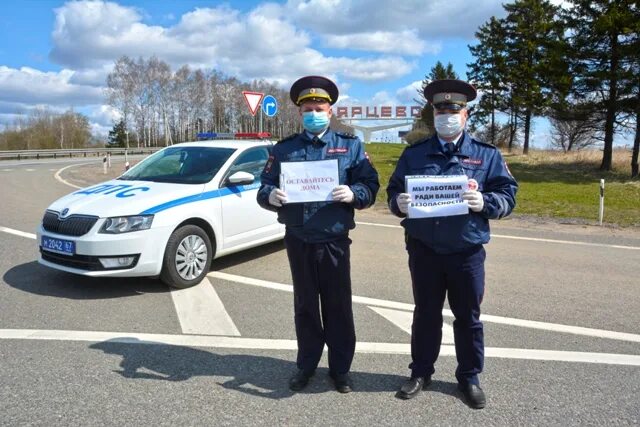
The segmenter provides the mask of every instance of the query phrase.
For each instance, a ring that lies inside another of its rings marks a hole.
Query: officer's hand
[[[397,195],[396,199],[398,206],[399,210],[404,214],[408,214],[408,208],[412,200],[410,194],[406,193],[401,193]]]
[[[353,202],[354,198],[354,194],[350,187],[346,185],[340,185],[333,189],[332,196],[334,201],[349,203]]]
[[[479,212],[482,211],[484,204],[482,193],[476,190],[469,190],[462,193],[462,199],[468,202],[469,209],[475,212]]]
[[[277,207],[281,207],[284,202],[285,204],[287,197],[286,193],[278,188],[274,188],[269,195],[268,199],[270,204]]]

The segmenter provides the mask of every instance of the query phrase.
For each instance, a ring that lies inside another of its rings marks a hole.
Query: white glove
[[[281,207],[284,202],[285,204],[287,197],[286,193],[278,188],[274,188],[269,195],[268,199],[270,204],[277,207]]]
[[[407,193],[399,193],[396,198],[399,210],[404,214],[408,214],[408,208],[411,202],[412,202],[411,195]]]
[[[334,201],[340,202],[349,203],[353,202],[354,198],[354,194],[350,187],[346,185],[339,185],[333,190],[332,195]]]
[[[479,212],[482,211],[484,204],[482,193],[476,190],[469,190],[462,193],[462,199],[468,202],[469,209],[475,212]]]

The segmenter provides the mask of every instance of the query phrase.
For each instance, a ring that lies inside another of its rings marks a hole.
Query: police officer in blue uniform
[[[371,164],[360,140],[352,135],[336,132],[329,128],[333,104],[338,100],[338,89],[331,80],[318,76],[307,76],[296,81],[291,87],[290,97],[299,108],[304,132],[287,137],[276,144],[262,174],[257,200],[261,207],[278,212],[278,221],[286,225],[285,241],[294,287],[294,316],[298,346],[297,371],[289,381],[290,390],[301,391],[308,383],[318,364],[325,344],[328,348],[329,372],[337,390],[342,393],[349,393],[353,388],[349,372],[355,349],[356,340],[352,308],[349,230],[355,228],[354,209],[364,209],[374,204],[379,187],[378,174]],[[336,158],[339,169],[339,184],[332,192],[332,201],[296,203],[287,203],[287,193],[280,188],[280,165],[284,162],[316,161]]]
[[[466,82],[458,80],[435,80],[424,88],[425,98],[433,105],[436,135],[406,148],[400,158],[387,188],[390,211],[397,216],[405,218],[402,223],[405,233],[415,306],[413,318],[411,343],[412,361],[410,365],[411,376],[401,387],[397,396],[405,400],[414,397],[429,384],[440,349],[443,322],[442,311],[446,294],[455,319],[453,324],[456,353],[458,363],[456,374],[459,388],[470,408],[483,408],[486,404],[485,395],[479,384],[478,375],[483,370],[484,352],[483,326],[480,320],[480,305],[483,297],[485,276],[484,268],[485,252],[483,246],[490,238],[489,219],[500,219],[510,214],[514,207],[517,185],[500,152],[495,146],[473,139],[464,129],[468,116],[466,104],[477,96],[475,88]],[[467,175],[470,188],[462,196],[469,206],[469,214],[428,218],[406,218],[412,199],[405,186],[405,177],[413,175]]]

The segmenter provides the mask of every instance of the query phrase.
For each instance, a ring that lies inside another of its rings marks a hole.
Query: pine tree
[[[553,94],[554,79],[559,73],[557,69],[558,65],[554,51],[562,38],[563,28],[560,21],[557,17],[558,8],[546,0],[517,0],[513,3],[504,5],[507,14],[504,27],[506,42],[506,62],[509,72],[508,80],[511,84],[513,104],[517,109],[521,111],[524,119],[524,135],[523,154],[528,154],[531,123],[533,116],[542,114],[551,102]]]
[[[630,47],[633,43],[633,25],[637,24],[638,16],[637,0],[574,0],[573,7],[565,11],[566,24],[569,30],[571,47],[573,53],[572,72],[575,76],[574,93],[576,97],[591,101],[593,109],[602,112],[604,119],[603,127],[604,135],[604,143],[603,156],[600,169],[609,171],[612,167],[613,139],[618,128],[617,121],[623,111],[623,84],[631,62],[633,51]]]
[[[457,79],[459,78],[457,74],[453,69],[453,65],[449,62],[446,67],[439,61],[431,69],[429,74],[426,75],[422,82],[421,89],[417,90],[419,98],[415,100],[424,106],[421,112],[421,123],[423,128],[426,128],[427,133],[430,135],[435,134],[435,130],[433,114],[433,107],[429,104],[424,96],[424,90],[427,85],[433,81],[445,79]]]
[[[424,106],[424,105],[429,104],[424,96],[424,90],[428,84],[435,80],[448,79],[457,79],[459,78],[457,74],[453,69],[453,65],[449,62],[446,67],[439,61],[431,68],[430,73],[424,76],[426,77],[422,81],[421,88],[416,90],[418,94],[418,98],[413,100]]]
[[[504,21],[492,17],[488,22],[481,26],[475,35],[478,41],[477,45],[468,47],[476,61],[467,65],[470,70],[467,74],[468,79],[477,89],[482,90],[483,94],[474,110],[470,120],[473,127],[490,123],[489,134],[490,142],[496,145],[496,132],[498,127],[495,120],[495,114],[499,104],[506,105],[500,101],[509,95],[505,83],[508,73],[505,60],[506,48],[504,30]]]
[[[114,125],[113,129],[109,131],[108,138],[108,146],[111,147],[122,147],[122,148],[126,147],[126,129],[124,120],[120,120],[119,122]]]
[[[635,134],[632,151],[631,162],[631,178],[636,178],[640,176],[639,160],[640,148],[640,6],[636,1],[635,4],[630,6],[627,10],[622,19],[623,23],[623,33],[621,46],[622,66],[623,69],[621,81],[621,86],[618,98],[620,99],[622,111],[624,112],[622,123],[628,129],[632,129]]]

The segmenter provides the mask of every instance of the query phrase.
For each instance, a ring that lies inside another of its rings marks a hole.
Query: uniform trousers
[[[442,312],[445,296],[448,296],[449,305],[455,317],[453,324],[457,362],[456,377],[460,384],[479,384],[477,375],[482,372],[484,359],[483,325],[480,321],[480,305],[483,297],[485,277],[484,264],[486,254],[482,245],[475,246],[461,253],[449,254],[438,254],[419,240],[408,236],[407,245],[415,306],[413,318],[411,344],[412,362],[410,366],[413,376],[428,376],[434,374],[434,366],[440,351],[443,321]]]
[[[314,372],[322,355],[324,344],[328,346],[328,361],[330,373],[335,376],[349,372],[355,350],[356,337],[353,317],[350,270],[350,247],[351,241],[348,236],[340,236],[333,240],[319,243],[306,242],[286,232],[285,242],[293,280],[294,292],[294,316],[298,348],[297,367],[307,373]]]

